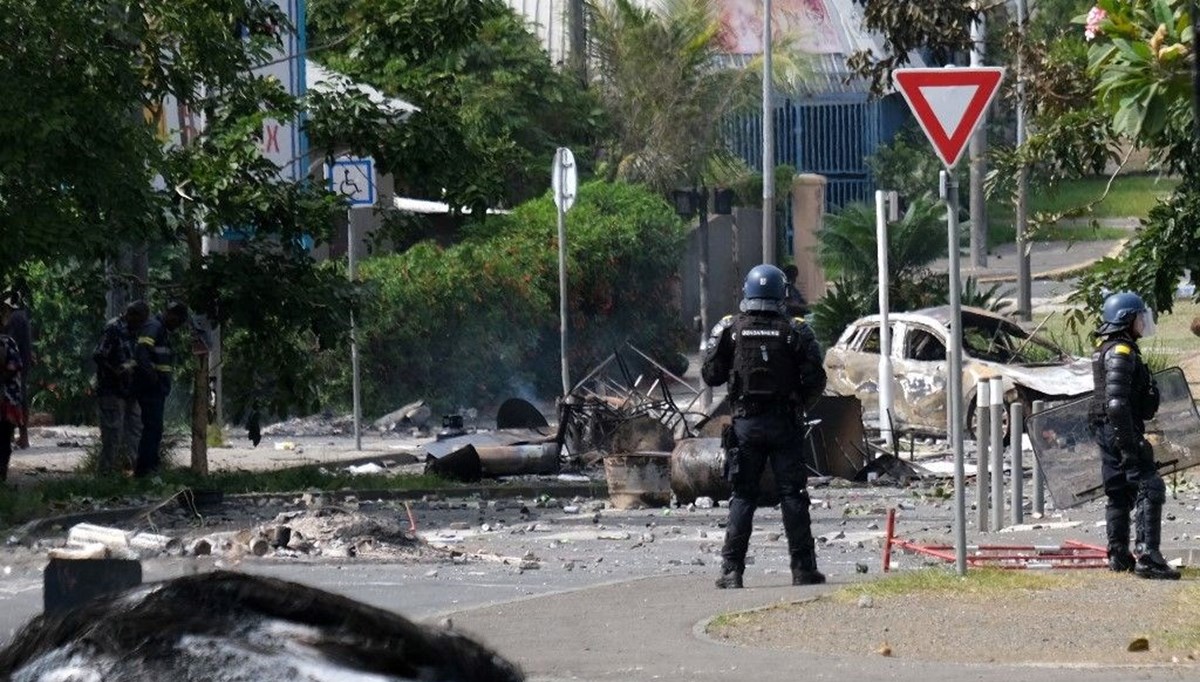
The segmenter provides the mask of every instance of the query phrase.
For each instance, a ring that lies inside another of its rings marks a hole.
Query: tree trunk
[[[194,472],[201,475],[208,475],[207,442],[208,420],[208,398],[209,356],[206,354],[194,355],[192,410],[191,429],[191,467]],[[187,231],[188,239],[189,262],[193,270],[198,270],[203,264],[203,244],[200,225],[192,224]]]

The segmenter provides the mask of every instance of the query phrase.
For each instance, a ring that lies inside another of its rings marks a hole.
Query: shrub
[[[23,271],[32,292],[31,316],[35,338],[36,363],[30,374],[31,410],[50,412],[58,423],[92,423],[95,417],[92,386],[95,369],[91,357],[105,322],[104,318],[106,282],[102,265],[65,262],[51,264],[34,262],[24,266]]]
[[[364,400],[368,413],[380,413],[421,397],[441,408],[490,403],[514,394],[528,397],[560,395],[560,381],[556,210],[549,194],[474,227],[464,242],[447,248],[425,241],[404,253],[371,259],[359,271],[374,293],[364,309],[360,333],[364,367]],[[577,202],[567,217],[569,340],[569,361],[573,381],[627,340],[671,362],[682,348],[683,328],[674,305],[678,268],[683,253],[684,229],[668,204],[643,188],[630,184],[594,182],[581,186]]]

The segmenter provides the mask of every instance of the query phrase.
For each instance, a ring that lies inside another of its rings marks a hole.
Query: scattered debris
[[[635,427],[623,433],[615,444],[613,439],[624,425],[635,420],[657,421],[673,437],[691,437],[695,435],[695,426],[708,418],[698,408],[701,391],[668,370],[661,364],[631,344],[626,344],[625,348],[612,354],[589,372],[572,390],[564,402],[561,417],[565,440],[571,453],[600,452],[605,453],[630,452],[639,449],[669,449],[669,444],[660,442],[660,436]],[[635,375],[632,364],[644,367],[644,373]],[[652,448],[640,441],[646,438],[653,439]],[[674,391],[680,391],[684,397],[677,402]]]
[[[83,523],[73,526],[68,533],[68,548],[88,548],[93,551],[96,544],[108,549],[111,556],[120,556],[131,554],[135,557],[176,551],[181,548],[181,542],[176,538],[150,533],[127,533],[119,529]]]
[[[519,398],[509,398],[500,405],[496,418],[496,427],[501,430],[510,429],[540,429],[547,428],[549,424],[544,415],[529,402]]]
[[[425,429],[432,415],[432,411],[423,400],[418,400],[384,416],[373,422],[373,429],[383,432],[412,429]]]
[[[261,435],[275,437],[290,437],[294,438],[339,435],[351,432],[353,428],[353,416],[348,414],[337,416],[330,412],[325,412],[300,418],[295,418],[267,426],[261,429]]]

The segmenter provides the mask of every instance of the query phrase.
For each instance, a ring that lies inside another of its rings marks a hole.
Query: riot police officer
[[[782,270],[765,263],[750,270],[744,284],[740,315],[724,317],[714,328],[704,347],[702,376],[707,385],[718,386],[728,382],[734,420],[722,436],[726,455],[726,475],[732,486],[720,577],[716,583],[718,588],[741,588],[746,557],[763,469],[769,460],[778,487],[794,585],[822,584],[826,578],[817,569],[814,541],[811,531],[801,422],[803,407],[822,393],[826,382],[821,350],[811,328],[800,318],[789,318],[783,313],[787,282]]]
[[[1120,292],[1108,296],[1103,305],[1101,326],[1096,330],[1097,346],[1092,358],[1094,389],[1090,412],[1091,429],[1102,454],[1102,478],[1107,499],[1106,514],[1109,569],[1120,572],[1132,571],[1138,576],[1150,579],[1180,579],[1180,573],[1169,566],[1160,552],[1162,509],[1165,499],[1165,483],[1157,472],[1152,445],[1144,438],[1145,420],[1154,417],[1159,405],[1158,387],[1140,354],[1137,340],[1154,334],[1154,314],[1136,293]],[[1129,551],[1130,531],[1130,511],[1136,512],[1136,536],[1133,555]]]

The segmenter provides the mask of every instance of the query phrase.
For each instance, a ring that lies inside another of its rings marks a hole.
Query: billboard
[[[794,48],[809,54],[844,54],[850,52],[843,35],[840,16],[828,0],[772,0],[772,29],[773,42],[780,43],[784,40],[794,41]],[[763,0],[717,0],[722,26],[720,36],[723,49],[730,54],[762,54]]]

